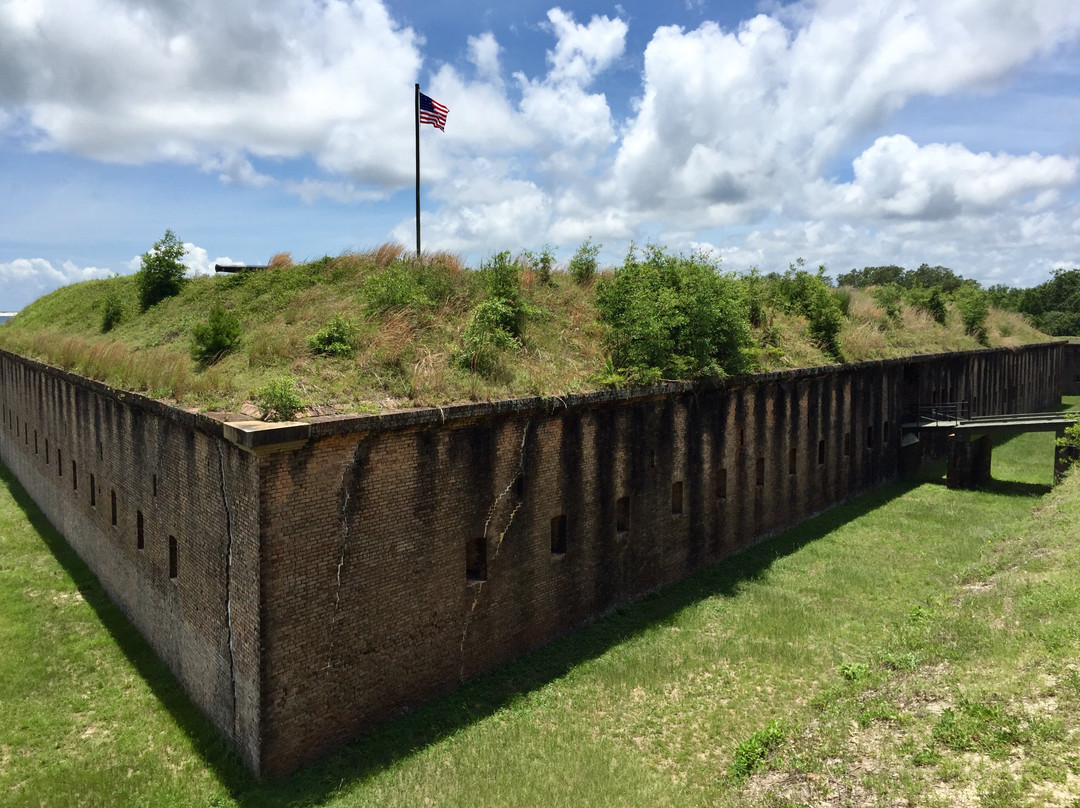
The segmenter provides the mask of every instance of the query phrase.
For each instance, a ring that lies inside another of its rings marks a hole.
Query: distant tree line
[[[948,296],[957,302],[963,316],[965,306],[982,305],[978,298],[984,297],[987,305],[1024,314],[1043,332],[1056,336],[1080,336],[1080,268],[1054,270],[1051,279],[1035,287],[1026,289],[1015,288],[1002,284],[994,285],[984,290],[976,281],[964,278],[947,267],[922,265],[917,270],[908,270],[894,265],[863,268],[839,275],[837,281],[841,286],[876,287],[875,296],[887,308],[890,296],[929,311],[933,309],[943,312],[944,300],[934,300],[935,296]]]
[[[1027,315],[1040,330],[1055,336],[1080,336],[1080,268],[1054,270],[1050,279],[1032,288],[1020,289],[999,285],[991,286],[988,291],[991,302],[995,307],[1019,312]]]

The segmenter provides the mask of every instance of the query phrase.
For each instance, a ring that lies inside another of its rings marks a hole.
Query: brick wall
[[[1051,409],[1058,400],[1061,350],[1046,347],[947,355],[760,375],[710,387],[678,386],[653,395],[606,393],[551,400],[524,400],[313,422],[310,441],[300,451],[263,458],[261,511],[266,631],[263,765],[268,772],[286,772],[331,750],[370,726],[668,583],[683,578],[821,510],[899,475],[900,439],[905,407],[967,399],[981,412]]]
[[[1065,345],[1064,351],[1062,381],[1062,395],[1080,395],[1080,342],[1071,342]]]
[[[901,427],[907,409],[923,404],[967,400],[976,414],[1052,409],[1059,400],[1064,347],[1055,344],[854,364],[744,377],[713,385],[674,384],[661,391],[606,392],[558,399],[527,399],[362,417],[316,419],[274,446],[273,428],[263,435],[263,449],[253,449],[220,423],[0,352],[0,455],[194,699],[256,773],[283,774],[332,750],[370,727],[655,589],[685,577],[838,502],[897,477],[901,467]],[[176,538],[176,577],[170,577],[170,536]]]
[[[4,421],[0,431],[0,458],[102,583],[106,591],[170,668],[189,695],[253,768],[258,765],[259,728],[259,644],[258,469],[255,460],[220,437],[221,425],[0,351],[0,400]]]

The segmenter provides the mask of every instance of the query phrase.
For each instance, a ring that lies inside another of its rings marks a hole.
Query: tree
[[[177,295],[182,287],[186,269],[181,261],[186,251],[182,243],[171,230],[167,229],[162,239],[156,242],[151,250],[141,256],[141,267],[136,276],[141,306],[144,311],[166,298]]]

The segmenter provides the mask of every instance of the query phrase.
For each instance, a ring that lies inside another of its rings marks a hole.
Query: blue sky
[[[216,260],[261,264],[281,250],[300,260],[397,241],[413,245],[413,83],[451,109],[446,132],[423,130],[424,248],[453,250],[472,263],[494,252],[551,245],[564,263],[587,236],[603,244],[602,259],[615,264],[632,241],[660,243],[676,251],[710,250],[734,271],[782,269],[799,257],[834,274],[873,264],[943,264],[987,284],[1034,285],[1056,268],[1080,265],[1080,5],[1073,0],[715,2],[430,3],[402,0],[0,0],[0,310],[15,309],[66,282],[135,271],[139,256],[170,227],[188,244],[191,271],[207,272]]]

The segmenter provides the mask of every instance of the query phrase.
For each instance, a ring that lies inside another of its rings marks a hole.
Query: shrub
[[[145,311],[160,301],[179,294],[183,284],[185,268],[181,261],[186,251],[183,245],[171,230],[167,229],[162,239],[155,243],[152,249],[141,256],[141,267],[136,276],[141,307]]]
[[[791,265],[783,276],[775,276],[775,297],[786,310],[800,314],[808,319],[808,330],[811,337],[822,349],[836,358],[840,358],[839,334],[842,327],[843,317],[840,305],[825,276],[825,266],[820,266],[816,274],[803,270],[801,258],[796,265]]]
[[[1071,467],[1080,457],[1080,421],[1075,421],[1065,429],[1062,437],[1056,438],[1056,445],[1063,450],[1060,454],[1063,462],[1066,468]]]
[[[532,267],[542,284],[551,284],[551,274],[555,266],[555,256],[550,246],[546,244],[538,254],[529,254],[528,256]]]
[[[925,312],[940,324],[945,325],[947,311],[945,297],[941,286],[915,287],[906,292],[905,297],[910,305]]]
[[[290,376],[284,376],[257,390],[255,397],[255,403],[264,411],[263,420],[290,420],[302,408],[302,402],[296,387],[295,380]]]
[[[871,296],[876,303],[881,306],[889,320],[894,321],[899,320],[901,311],[901,306],[903,298],[903,289],[895,284],[886,284],[876,288],[871,291]]]
[[[471,312],[462,337],[460,349],[454,359],[462,368],[488,377],[497,369],[499,356],[502,350],[517,348],[520,343],[511,332],[515,319],[514,313],[509,303],[502,298],[491,297],[478,304]]]
[[[412,306],[420,308],[428,307],[431,303],[425,294],[410,266],[404,263],[398,263],[388,267],[371,278],[364,286],[363,294],[367,301],[367,311],[374,315],[382,314],[392,310]]]
[[[204,364],[212,364],[238,345],[243,332],[243,327],[237,316],[220,308],[214,308],[210,313],[206,323],[193,327],[193,338],[192,355],[194,359]]]
[[[987,334],[985,323],[989,313],[988,297],[985,291],[973,284],[965,284],[953,293],[953,298],[961,317],[966,333],[976,338],[980,344],[987,344]]]
[[[482,262],[479,272],[487,298],[503,301],[506,305],[506,310],[502,315],[500,327],[515,338],[519,338],[523,330],[527,309],[523,301],[522,289],[521,266],[516,261],[512,261],[508,250],[495,254],[489,262]]]
[[[308,338],[308,345],[312,353],[340,357],[347,357],[352,355],[355,350],[356,331],[352,324],[340,317],[334,317],[321,329],[315,334]]]
[[[745,305],[736,282],[731,276],[719,274],[717,265],[702,255],[687,257],[666,255],[660,247],[646,247],[641,261],[632,251],[622,266],[609,277],[602,278],[597,294],[597,307],[606,329],[605,346],[614,366],[629,373],[636,381],[646,383],[663,378],[692,378],[700,376],[717,376],[744,369],[746,356],[744,351],[749,341],[749,323]]]
[[[572,277],[579,284],[584,285],[592,282],[598,267],[598,254],[602,244],[592,244],[591,239],[587,238],[571,259],[568,265],[568,269]]]
[[[113,292],[106,299],[104,304],[101,331],[106,334],[122,321],[124,314],[124,308],[122,300],[118,293]]]
[[[852,295],[851,290],[846,288],[838,288],[833,291],[833,295],[843,317],[848,317],[850,314],[850,307]]]

